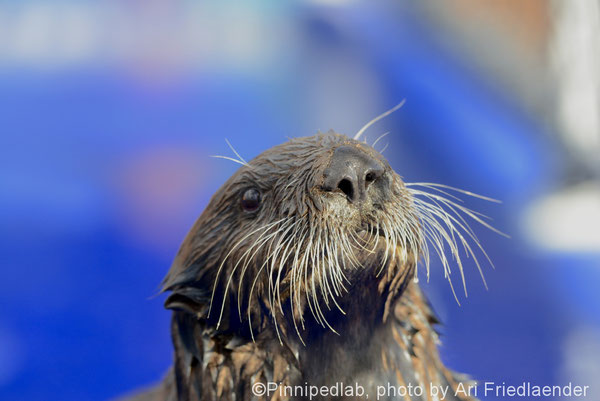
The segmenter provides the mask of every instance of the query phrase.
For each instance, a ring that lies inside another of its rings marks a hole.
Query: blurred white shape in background
[[[308,0],[311,2],[315,4],[327,6],[344,6],[346,5],[354,2],[354,0]]]
[[[585,252],[600,252],[600,3],[596,1],[567,1],[557,0],[553,3],[553,18],[554,34],[550,41],[549,56],[555,77],[558,97],[556,102],[557,123],[563,142],[568,150],[571,168],[569,180],[576,185],[565,187],[534,202],[525,216],[525,229],[532,240],[544,247],[560,251]]]
[[[536,241],[538,245],[561,251],[586,252],[597,252],[600,248],[600,187],[594,183],[588,183],[579,185],[568,190],[549,195],[537,201],[526,215],[525,225],[528,236]]]
[[[570,1],[558,0],[553,2],[555,23],[550,55],[557,79],[559,97],[558,104],[559,122],[565,141],[597,168],[600,161],[600,1]]]
[[[240,2],[167,2],[163,1],[121,2],[109,1],[100,3],[69,1],[46,2],[37,0],[28,2],[0,3],[0,66],[12,68],[26,67],[35,70],[53,70],[92,65],[100,67],[123,67],[159,68],[163,72],[193,72],[200,68],[204,70],[250,70],[277,62],[272,55],[281,53],[291,31],[283,19],[274,17],[279,13],[286,12],[286,8],[268,5],[257,6]]]
[[[600,333],[597,328],[591,327],[576,327],[570,330],[563,347],[563,376],[561,379],[564,383],[573,382],[573,385],[590,386],[586,399],[595,400],[600,399],[600,389],[595,384],[600,376]]]

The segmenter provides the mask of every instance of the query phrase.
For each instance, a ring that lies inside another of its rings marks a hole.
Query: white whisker
[[[247,163],[236,159],[231,157],[219,155],[210,155],[210,157],[223,159],[228,160],[234,162],[243,166],[248,166],[248,164]]]
[[[485,227],[499,234],[507,236],[482,219],[488,217],[463,205],[463,200],[446,190],[453,191],[487,201],[498,202],[497,200],[445,185],[430,183],[406,183],[406,187],[413,197],[413,206],[418,215],[424,235],[421,241],[421,248],[423,252],[423,257],[429,280],[429,248],[428,243],[432,245],[433,250],[438,256],[443,267],[445,277],[448,281],[456,301],[460,304],[453,286],[451,278],[451,267],[444,248],[448,245],[450,254],[458,266],[465,294],[467,297],[466,280],[461,255],[458,244],[462,245],[465,253],[462,257],[473,258],[486,289],[487,285],[481,265],[471,245],[470,240],[480,250],[493,268],[493,263],[465,218],[468,217]],[[416,188],[425,188],[437,193],[432,193]]]
[[[247,163],[245,159],[238,153],[226,137],[225,140],[226,142],[230,148],[238,158],[241,161],[245,164],[247,165]]]
[[[382,139],[389,135],[390,131],[389,131],[387,132],[386,132],[381,135],[375,140],[371,146],[373,149],[377,143]]]
[[[353,139],[355,140],[359,140],[362,134],[371,126],[378,121],[386,117],[403,106],[405,102],[405,98],[402,101],[391,109],[381,114],[370,121],[361,128],[356,134]]]

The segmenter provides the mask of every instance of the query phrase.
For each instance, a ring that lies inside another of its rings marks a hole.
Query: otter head
[[[166,307],[186,310],[216,329],[254,332],[271,325],[284,334],[293,329],[299,334],[313,326],[335,330],[330,321],[357,307],[372,319],[385,319],[390,305],[413,276],[419,256],[426,252],[428,232],[438,233],[429,237],[434,246],[442,247],[445,240],[452,242],[462,223],[454,217],[444,217],[449,228],[442,232],[439,218],[441,206],[426,207],[416,198],[420,191],[408,188],[381,154],[365,143],[332,132],[294,139],[269,149],[241,167],[214,195],[184,241],[164,282],[164,289],[172,292]]]

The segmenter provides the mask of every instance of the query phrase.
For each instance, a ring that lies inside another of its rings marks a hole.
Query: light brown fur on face
[[[465,220],[458,212],[478,220],[471,211],[438,194],[443,191],[432,184],[424,186],[440,192],[431,194],[405,184],[381,155],[365,143],[331,132],[292,140],[268,150],[244,165],[217,191],[185,239],[164,282],[164,290],[171,292],[165,306],[173,311],[172,334],[175,351],[175,366],[160,388],[140,399],[191,400],[303,399],[279,391],[263,397],[251,394],[253,384],[272,382],[291,386],[303,384],[328,386],[340,382],[363,385],[374,397],[377,385],[420,385],[427,389],[432,384],[456,390],[462,381],[442,364],[437,349],[436,318],[413,279],[420,259],[428,263],[429,248],[441,253],[445,270],[449,265],[442,252],[445,242],[454,255],[459,237],[465,246]],[[430,197],[427,204],[419,196]],[[246,199],[261,201],[245,204]],[[446,399],[471,399],[459,396]]]

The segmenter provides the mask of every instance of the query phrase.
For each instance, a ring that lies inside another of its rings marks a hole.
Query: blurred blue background
[[[369,143],[386,131],[392,132],[377,147],[389,144],[384,154],[406,181],[440,182],[503,200],[501,205],[469,199],[467,205],[494,218],[494,225],[511,236],[510,240],[483,229],[475,228],[497,269],[484,266],[489,292],[485,290],[474,264],[467,265],[468,299],[459,293],[461,307],[454,301],[439,265],[433,265],[431,282],[422,284],[443,321],[442,358],[452,368],[478,379],[512,383],[591,385],[595,399],[600,399],[594,384],[600,375],[600,222],[598,187],[598,87],[570,90],[573,79],[587,73],[599,83],[596,69],[571,70],[564,56],[578,66],[597,63],[596,59],[577,59],[599,43],[585,35],[570,35],[570,25],[597,27],[587,16],[599,10],[575,10],[544,1],[481,2],[464,0],[443,4],[432,2],[317,0],[308,2],[153,2],[0,1],[0,307],[0,400],[106,400],[159,381],[172,362],[168,312],[162,309],[163,296],[155,296],[183,237],[215,191],[238,167],[211,154],[232,155],[223,138],[227,138],[246,160],[289,137],[310,135],[330,129],[352,135],[370,119],[406,98],[405,107],[367,131]],[[574,102],[582,107],[563,109]]]

